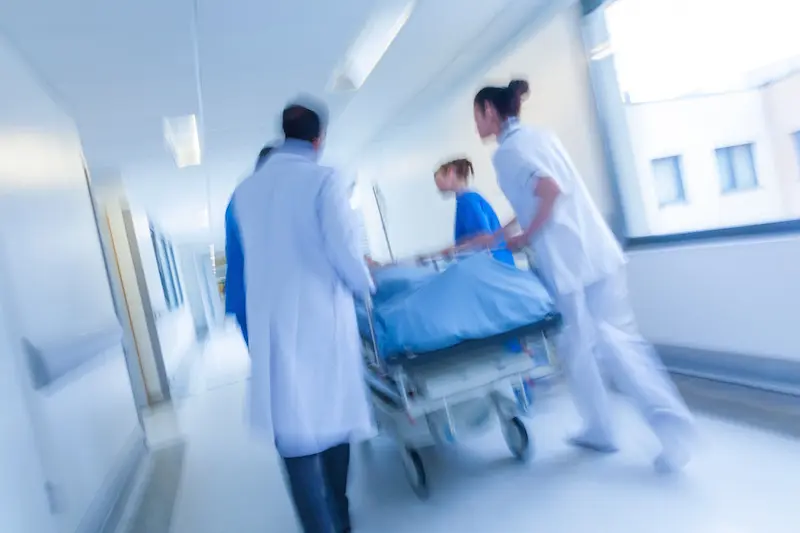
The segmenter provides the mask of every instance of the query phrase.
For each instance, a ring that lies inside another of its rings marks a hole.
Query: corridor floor
[[[611,457],[598,457],[576,453],[562,442],[578,421],[566,393],[557,390],[537,402],[538,413],[526,423],[537,444],[536,458],[525,466],[512,461],[498,429],[452,448],[425,453],[432,495],[427,502],[419,502],[408,487],[397,455],[391,443],[381,439],[357,449],[352,474],[352,499],[355,531],[360,533],[449,532],[678,533],[797,533],[800,522],[800,443],[790,437],[700,415],[699,422],[702,443],[685,474],[669,478],[654,476],[649,463],[657,447],[648,432],[624,403],[617,405],[622,451]],[[271,448],[251,439],[244,423],[247,359],[243,346],[233,335],[213,339],[193,379],[191,396],[183,401],[176,418],[186,444],[182,475],[172,515],[172,533],[292,533],[299,531],[283,484],[277,456]]]

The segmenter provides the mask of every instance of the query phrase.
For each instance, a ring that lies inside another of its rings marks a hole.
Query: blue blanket
[[[440,274],[425,268],[387,268],[377,272],[375,278],[377,290],[373,299],[376,334],[381,357],[385,358],[409,352],[418,354],[450,347],[465,341],[485,338],[509,332],[541,321],[555,312],[554,302],[541,282],[534,274],[497,261],[487,254],[480,254],[458,262]],[[357,304],[360,331],[365,336],[369,336],[369,325],[364,304]]]

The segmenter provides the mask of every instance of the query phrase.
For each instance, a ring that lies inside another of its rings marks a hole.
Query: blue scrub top
[[[472,191],[466,191],[457,196],[455,227],[455,240],[457,244],[468,239],[484,233],[495,233],[502,227],[496,214],[491,206],[479,193]],[[505,249],[493,251],[494,259],[513,266],[515,264],[511,251]]]
[[[225,308],[226,314],[234,315],[236,320],[240,327],[245,343],[249,345],[249,340],[246,315],[246,305],[244,271],[244,257],[238,223],[234,211],[232,198],[226,210],[225,217],[226,241],[226,257]]]

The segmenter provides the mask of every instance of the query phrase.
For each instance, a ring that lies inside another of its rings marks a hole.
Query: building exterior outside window
[[[632,238],[751,226],[775,222],[800,221],[800,34],[796,31],[797,5],[781,0],[742,0],[736,3],[719,0],[619,0],[607,2],[585,17],[584,26],[593,84],[604,121],[627,227],[625,237]],[[680,154],[679,165],[662,159],[671,154]]]

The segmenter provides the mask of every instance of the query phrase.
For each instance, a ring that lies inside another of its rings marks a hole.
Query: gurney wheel
[[[518,417],[514,417],[502,423],[503,435],[508,446],[515,458],[521,461],[525,461],[529,459],[532,454],[532,444],[525,426]]]
[[[406,448],[402,452],[403,465],[410,485],[415,494],[421,499],[427,499],[429,493],[426,475],[421,457],[417,451],[413,449]]]

